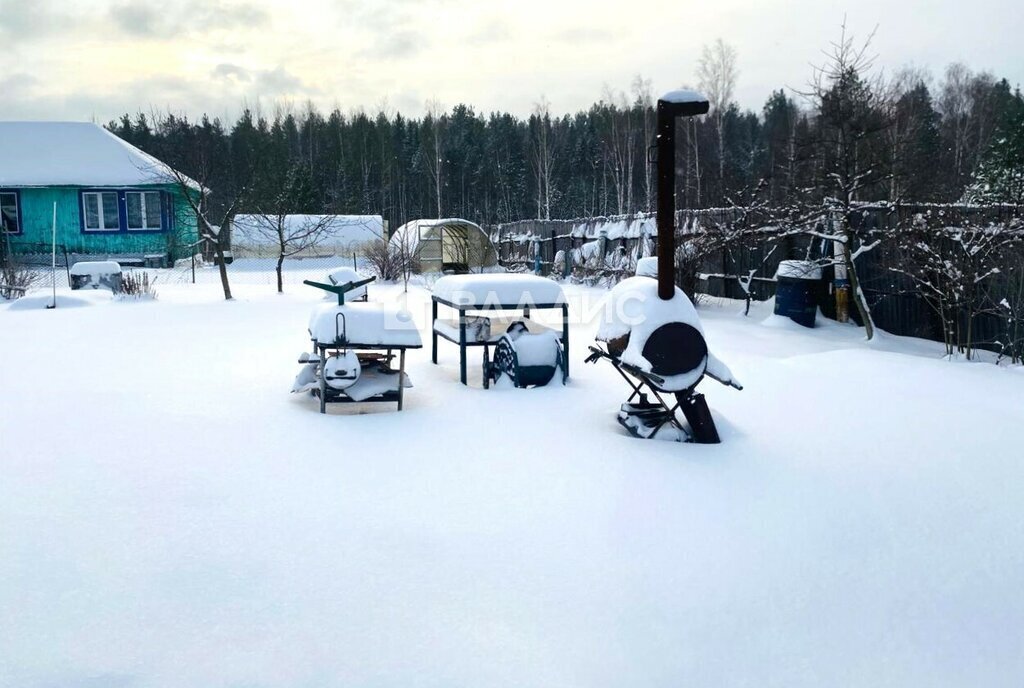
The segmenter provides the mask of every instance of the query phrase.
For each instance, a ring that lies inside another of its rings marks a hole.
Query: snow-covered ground
[[[938,344],[885,336],[867,346],[857,329],[830,323],[811,332],[769,317],[763,305],[745,319],[736,303],[710,304],[700,310],[711,346],[747,387],[741,392],[703,382],[724,441],[716,447],[633,440],[614,421],[628,388],[608,366],[581,363],[597,325],[592,316],[572,325],[572,381],[535,390],[465,388],[458,383],[457,350],[443,341],[440,367],[429,364],[429,348],[412,354],[405,412],[384,405],[317,413],[315,403],[288,394],[317,291],[296,285],[280,297],[267,286],[236,286],[237,301],[222,302],[215,285],[159,285],[156,302],[112,303],[92,292],[74,308],[0,310],[0,687],[381,686],[866,686],[1019,686],[1024,672],[1024,377],[1019,368],[942,361]],[[409,297],[426,338],[427,292],[416,286]],[[596,291],[569,288],[577,317]],[[372,285],[371,299],[395,298],[400,287]],[[479,351],[473,351],[471,377],[479,379]]]

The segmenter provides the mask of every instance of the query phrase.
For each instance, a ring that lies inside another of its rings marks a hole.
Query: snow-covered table
[[[523,274],[481,274],[477,275],[453,275],[442,277],[434,284],[432,298],[432,362],[437,363],[438,337],[459,345],[460,353],[460,381],[467,385],[467,351],[469,347],[484,347],[484,358],[488,358],[490,346],[494,345],[512,322],[523,321],[531,333],[553,329],[530,319],[531,310],[561,310],[562,324],[560,336],[564,352],[569,352],[568,305],[559,284],[545,277]],[[471,313],[501,311],[518,314],[513,317],[488,318],[489,327],[484,327]],[[457,311],[457,318],[439,318],[439,304]],[[568,356],[566,355],[564,375],[568,376]]]

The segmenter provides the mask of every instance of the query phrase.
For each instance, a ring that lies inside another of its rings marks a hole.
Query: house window
[[[130,191],[125,193],[127,216],[127,230],[146,230],[153,231],[162,229],[162,215],[161,194],[157,192],[138,192]]]
[[[9,191],[0,191],[0,230],[2,233],[15,234],[20,233],[20,214],[19,197],[17,192]]]
[[[120,225],[117,192],[84,192],[82,195],[84,226],[85,231],[120,231]]]

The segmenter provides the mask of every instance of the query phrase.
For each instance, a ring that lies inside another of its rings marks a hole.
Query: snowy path
[[[0,687],[345,686],[1019,686],[1024,672],[1024,373],[985,364],[945,364],[930,343],[892,338],[867,347],[854,329],[833,325],[810,332],[735,316],[733,305],[701,310],[712,348],[747,385],[742,393],[704,382],[724,443],[710,448],[627,438],[613,419],[627,388],[608,367],[581,364],[595,323],[573,326],[572,384],[528,391],[459,386],[456,348],[442,345],[442,367],[430,366],[428,348],[412,355],[407,410],[319,416],[313,405],[288,394],[314,293],[297,287],[282,297],[254,287],[229,304],[205,287],[165,287],[158,302],[0,314]],[[396,294],[396,287],[376,287],[374,299]],[[412,294],[423,316],[424,291]]]

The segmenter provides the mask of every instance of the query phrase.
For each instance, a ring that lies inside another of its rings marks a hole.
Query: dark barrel
[[[820,268],[810,261],[782,261],[776,276],[777,282],[774,310],[774,314],[788,317],[796,323],[809,328],[814,328],[818,304],[819,293],[822,286],[822,273]]]

